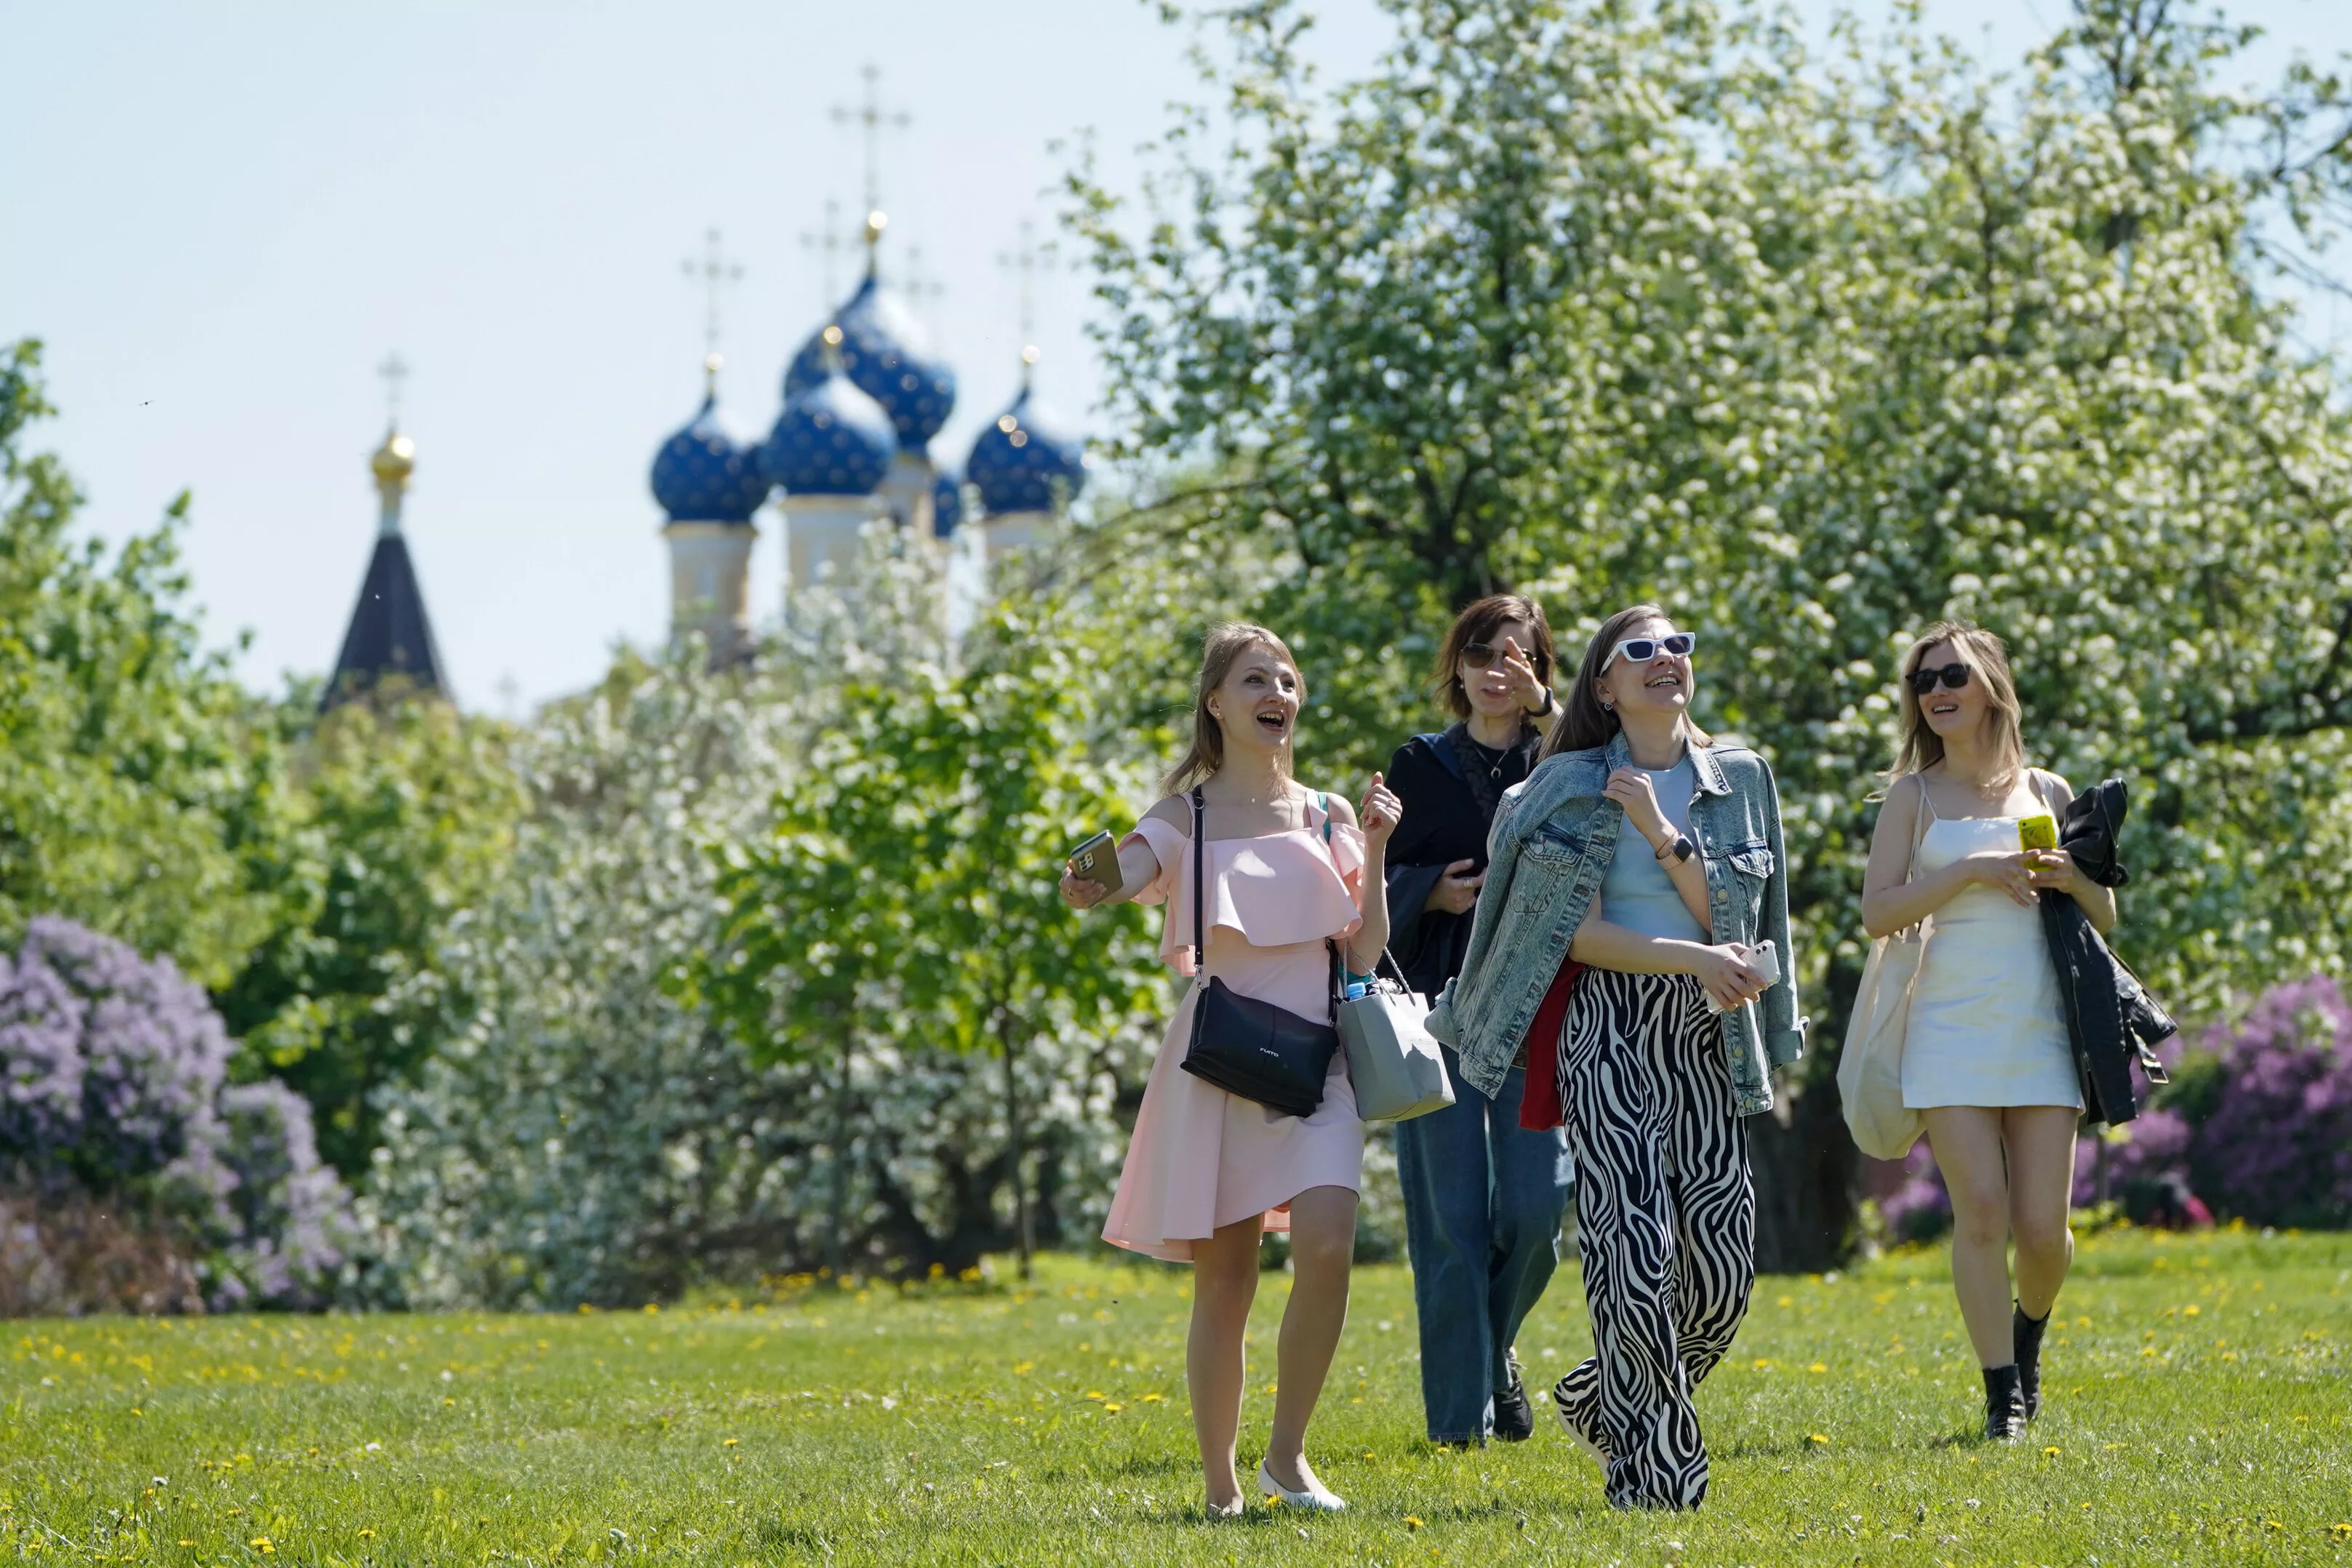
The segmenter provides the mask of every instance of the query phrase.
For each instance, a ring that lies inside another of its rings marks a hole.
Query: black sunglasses
[[[1464,646],[1460,655],[1461,662],[1473,669],[1485,669],[1504,656],[1504,650],[1493,645],[1481,642],[1471,642]],[[1544,662],[1539,653],[1523,649],[1522,653],[1541,675]]]
[[[1966,686],[1969,679],[1969,670],[1964,663],[1955,662],[1937,668],[1923,668],[1911,672],[1905,678],[1915,694],[1924,697],[1935,689],[1939,683],[1951,689],[1957,690]]]

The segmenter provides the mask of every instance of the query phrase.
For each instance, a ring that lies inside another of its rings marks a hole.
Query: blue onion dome
[[[1050,510],[1055,506],[1057,483],[1064,501],[1076,497],[1085,483],[1083,438],[1066,431],[1035,396],[1025,366],[1035,363],[1035,350],[1024,350],[1024,374],[1017,399],[976,440],[965,468],[988,513]]]
[[[665,442],[655,458],[650,475],[651,490],[670,521],[746,524],[767,497],[772,485],[759,464],[757,446],[735,441],[717,418],[715,386],[706,395],[696,417]],[[713,354],[705,367],[715,380],[719,356]]]
[[[936,355],[928,333],[899,295],[884,285],[870,260],[863,283],[834,318],[841,331],[841,364],[852,381],[888,412],[900,447],[911,450],[926,445],[945,424],[953,408],[956,388],[955,374]],[[822,373],[822,332],[805,343],[788,368],[783,389],[787,399],[814,384]],[[867,238],[870,248],[878,239],[883,215],[877,213],[868,217]]]
[[[932,489],[935,538],[950,538],[963,521],[964,510],[963,491],[964,479],[962,471],[950,461],[939,465]]]
[[[758,457],[766,478],[792,495],[866,496],[875,492],[887,475],[899,448],[889,416],[843,372],[836,354],[842,333],[829,327],[820,339],[824,357],[818,378],[790,397]]]

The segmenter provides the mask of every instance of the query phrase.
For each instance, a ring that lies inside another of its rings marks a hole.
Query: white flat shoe
[[[1204,1509],[1207,1518],[1213,1521],[1234,1520],[1244,1517],[1246,1510],[1246,1499],[1237,1498],[1229,1505],[1220,1505],[1211,1502],[1204,1502]]]
[[[1313,1511],[1335,1513],[1345,1511],[1349,1505],[1310,1477],[1310,1490],[1293,1491],[1278,1484],[1262,1461],[1258,1480],[1261,1494],[1281,1505]]]

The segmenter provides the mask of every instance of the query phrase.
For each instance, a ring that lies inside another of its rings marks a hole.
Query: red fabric
[[[1529,1131],[1546,1131],[1564,1125],[1564,1114],[1558,1089],[1557,1047],[1570,999],[1577,978],[1587,966],[1570,958],[1565,958],[1537,1012],[1527,1039],[1528,1068],[1519,1115],[1519,1126]]]

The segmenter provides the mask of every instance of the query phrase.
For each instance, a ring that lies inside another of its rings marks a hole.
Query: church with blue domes
[[[889,286],[879,265],[886,216],[874,210],[864,226],[866,265],[858,287],[812,333],[782,370],[780,407],[763,438],[740,441],[719,423],[715,353],[707,363],[706,395],[691,420],[659,446],[649,475],[671,561],[672,636],[700,631],[718,663],[741,658],[750,649],[750,562],[761,509],[771,509],[784,543],[787,600],[851,563],[866,524],[887,518],[911,547],[955,550],[975,531],[987,560],[1026,546],[1084,489],[1084,442],[1039,402],[1033,386],[1035,349],[1024,348],[1016,394],[962,458],[933,449],[955,406],[959,383],[902,295]]]

